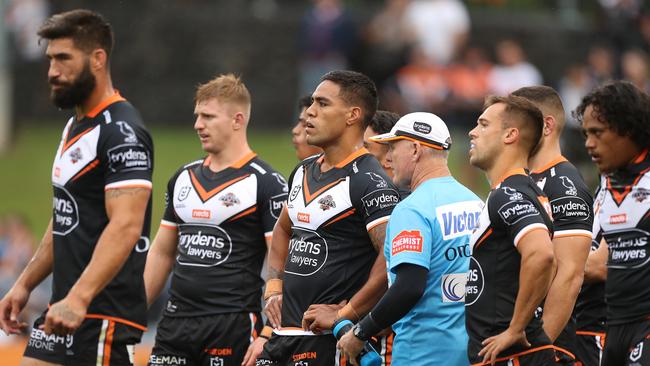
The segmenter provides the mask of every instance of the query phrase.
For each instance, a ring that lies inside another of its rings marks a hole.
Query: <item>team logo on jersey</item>
[[[180,265],[204,267],[213,267],[225,262],[228,258],[232,250],[232,242],[230,236],[221,227],[205,224],[195,225],[179,224],[178,245],[178,252],[177,261]]]
[[[374,182],[376,183],[376,188],[385,188],[389,187],[385,179],[378,174],[373,172],[366,172],[367,175],[369,175],[370,179]]]
[[[560,176],[561,181],[563,186],[567,189],[565,193],[565,194],[573,196],[576,196],[578,192],[576,187],[572,180],[566,176]]]
[[[336,204],[332,196],[330,195],[326,195],[318,200],[319,206],[321,210],[326,211],[330,209],[331,208],[336,208]]]
[[[131,126],[127,123],[123,121],[119,121],[115,123],[120,127],[120,131],[125,137],[123,142],[128,143],[132,144],[138,142],[137,137],[135,132]]]
[[[423,249],[423,238],[419,230],[403,230],[396,236],[392,239],[391,246],[391,250],[392,256],[402,252],[411,252],[422,253]]]
[[[79,222],[78,206],[72,195],[63,187],[59,186],[54,186],[53,207],[53,233],[59,235],[66,235],[76,228]]]
[[[430,133],[432,129],[431,125],[428,124],[423,122],[419,122],[415,121],[413,125],[413,130],[420,133],[424,134],[428,134]]]
[[[306,229],[293,227],[292,237],[289,242],[289,248],[286,264],[285,273],[289,273],[301,276],[309,276],[314,274],[320,270],[326,263],[328,256],[328,248],[327,241],[314,231]]]
[[[519,192],[512,188],[508,187],[502,187],[502,189],[507,196],[508,196],[510,201],[514,201],[521,200],[523,199],[523,195]]]
[[[646,198],[650,195],[650,190],[641,187],[637,187],[632,195],[633,198],[638,202],[644,202]]]
[[[83,155],[81,150],[78,146],[77,148],[70,152],[69,156],[72,163],[75,164],[80,160],[83,159]]]
[[[283,188],[283,192],[288,192],[288,189],[287,182],[281,174],[273,172],[272,174],[278,182]]]
[[[177,197],[178,201],[182,201],[186,199],[188,196],[191,190],[191,187],[189,186],[183,186],[179,191],[179,193]]]
[[[484,277],[481,265],[474,257],[470,257],[469,271],[467,274],[467,279],[465,289],[465,305],[468,306],[473,304],[479,299],[484,287]]]
[[[629,359],[634,362],[638,361],[642,357],[643,349],[643,345],[644,341],[640,341],[630,353]]]
[[[224,206],[229,207],[240,204],[240,201],[234,193],[230,192],[227,193],[219,198],[219,202],[220,200]]]
[[[441,283],[441,288],[442,298],[443,302],[463,302],[465,297],[465,288],[468,276],[466,273],[457,273],[453,274],[446,274],[442,276]]]
[[[295,185],[292,189],[292,190],[289,197],[289,201],[294,201],[298,195],[301,189],[301,185]]]

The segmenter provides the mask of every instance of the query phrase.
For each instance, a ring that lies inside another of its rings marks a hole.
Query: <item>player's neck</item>
[[[538,171],[545,168],[548,164],[562,155],[560,147],[559,141],[556,140],[552,141],[545,141],[533,157],[528,160],[528,165],[531,171]]]
[[[342,139],[338,142],[330,146],[323,147],[324,154],[323,155],[323,160],[320,168],[321,172],[327,171],[333,168],[338,164],[342,162],[351,155],[355,152],[363,147],[363,141],[361,137],[355,142],[348,143]]]
[[[217,153],[208,153],[209,163],[208,167],[213,172],[219,172],[229,167],[237,165],[253,153],[246,140],[245,142],[236,144],[231,141],[229,143],[229,147]]]
[[[439,178],[443,177],[452,176],[446,162],[446,160],[437,159],[437,160],[428,162],[421,167],[416,166],[416,168],[411,179],[410,189],[413,191],[419,186],[426,181],[430,179]]]
[[[105,77],[96,76],[96,86],[91,93],[89,97],[85,100],[83,104],[75,107],[76,117],[77,115],[77,120],[81,120],[84,116],[90,112],[103,101],[112,96],[117,92],[113,87],[110,77],[103,76]]]
[[[513,151],[511,154],[501,154],[498,159],[493,165],[493,166],[486,171],[487,178],[491,187],[494,188],[517,169],[527,169],[527,159],[525,159],[521,153]]]

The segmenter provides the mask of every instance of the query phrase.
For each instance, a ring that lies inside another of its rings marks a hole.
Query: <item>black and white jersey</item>
[[[466,326],[469,337],[468,354],[471,363],[478,363],[483,359],[477,354],[482,348],[481,342],[506,330],[511,321],[519,288],[519,281],[521,256],[516,247],[521,239],[529,232],[539,229],[547,230],[552,236],[553,228],[548,199],[522,168],[510,173],[510,174],[489,193],[486,204],[479,218],[478,228],[473,232],[470,242],[472,253],[465,294],[466,314]],[[541,319],[534,317],[526,328],[527,339],[534,347],[547,346],[549,342],[543,331]],[[530,349],[515,345],[502,352],[499,357],[510,356]]]
[[[266,238],[271,236],[273,228],[287,196],[287,187],[285,179],[269,165],[251,153],[234,165],[216,173],[209,170],[209,158],[191,163],[179,169],[169,182],[166,197],[166,207],[161,226],[178,232],[177,255],[171,279],[170,298],[164,315],[184,317],[237,312],[257,312],[261,310],[260,298],[264,282],[260,275],[267,249]]]
[[[605,291],[605,282],[593,283],[588,283],[584,282],[575,304],[576,330],[581,331],[596,332],[600,333],[605,332],[606,316]],[[605,192],[600,189],[596,194],[596,198],[594,201],[594,214],[593,229],[591,247],[592,252],[598,249],[600,245],[602,237],[602,231],[600,228],[599,217],[601,202]]]
[[[64,298],[89,263],[101,234],[108,223],[105,204],[105,191],[118,188],[139,187],[150,189],[153,166],[153,144],[149,134],[143,125],[140,116],[133,106],[117,94],[103,102],[80,120],[72,116],[65,127],[52,167],[53,201],[53,246],[54,255],[52,304]],[[140,239],[122,268],[109,284],[94,298],[89,307],[87,317],[94,318],[110,316],[114,320],[144,329],[146,305],[143,276],[144,265],[149,244],[151,200],[148,205]]]
[[[650,186],[650,160],[647,149],[633,163],[601,180],[601,189],[605,191],[599,214],[599,222],[609,249],[608,272],[606,284],[607,322],[612,325],[624,324],[645,318],[650,315]]]
[[[373,227],[387,221],[394,207],[399,201],[399,194],[375,158],[364,149],[360,149],[328,171],[320,172],[322,157],[314,157],[304,160],[292,173],[289,180],[290,192],[287,205],[292,231],[284,272],[282,318],[282,327],[300,327],[303,314],[311,304],[336,304],[345,299],[349,300],[365,283],[377,255],[368,233]]]

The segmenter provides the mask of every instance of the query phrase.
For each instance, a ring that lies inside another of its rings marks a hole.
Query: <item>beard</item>
[[[86,62],[81,72],[75,80],[70,83],[64,82],[60,82],[54,79],[50,79],[49,82],[51,86],[57,85],[61,87],[58,89],[51,89],[50,97],[53,103],[60,109],[69,109],[82,104],[86,101],[96,86],[96,81],[95,77],[91,72],[89,62]]]

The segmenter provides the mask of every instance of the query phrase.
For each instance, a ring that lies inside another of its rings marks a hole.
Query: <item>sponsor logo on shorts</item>
[[[551,201],[552,211],[553,218],[562,219],[587,220],[591,215],[589,206],[582,198],[575,196],[565,196]]]
[[[422,253],[423,247],[423,238],[419,230],[403,230],[396,236],[392,240],[391,246],[391,250],[392,256],[402,252],[411,252]]]
[[[119,172],[138,170],[149,170],[151,166],[149,153],[143,145],[139,144],[122,144],[124,145],[119,145],[112,148],[107,152],[109,165],[109,169],[114,172]]]
[[[627,222],[627,215],[624,213],[620,214],[612,215],[609,217],[609,223],[612,225],[618,224],[622,224]]]
[[[198,209],[193,209],[192,212],[192,217],[198,219],[210,219],[211,217],[211,212],[210,210]]]
[[[430,133],[432,129],[431,125],[428,124],[423,122],[419,122],[415,121],[413,125],[413,130],[420,133],[424,134],[428,134]]]
[[[465,289],[465,305],[468,306],[474,304],[480,297],[482,293],[484,286],[484,277],[481,265],[474,257],[470,257],[470,263]]]
[[[210,366],[224,366],[224,359],[220,357],[211,357],[210,360]]]
[[[300,222],[306,223],[310,223],[310,214],[308,213],[304,213],[298,212],[297,215],[297,220]]]
[[[319,206],[323,211],[329,210],[331,208],[336,208],[336,204],[332,196],[330,195],[326,195],[318,200]]]
[[[64,187],[55,185],[54,187],[53,204],[53,233],[62,236],[66,235],[76,228],[79,223],[79,216],[77,204],[73,197]]]
[[[643,351],[643,347],[644,341],[640,341],[631,351],[629,357],[630,361],[636,362],[637,361],[641,359]]]
[[[294,354],[292,356],[292,361],[295,362],[295,366],[307,366],[308,364],[309,363],[303,360],[313,359],[317,359],[317,352],[302,352],[304,353]],[[298,361],[302,361],[302,363],[300,362]]]
[[[309,276],[318,272],[326,263],[328,256],[328,246],[326,240],[320,236],[317,232],[310,230],[299,228],[294,228],[292,237],[289,242],[289,250],[285,272],[301,276]]]
[[[186,357],[170,355],[154,355],[152,354],[149,358],[149,364],[156,365],[174,366],[179,365],[189,365]]]
[[[441,286],[442,298],[443,302],[464,302],[465,296],[465,288],[468,277],[468,273],[457,273],[453,274],[446,274],[442,276],[441,282]]]
[[[219,265],[227,260],[232,250],[232,242],[227,232],[218,226],[206,225],[191,225],[183,224],[179,226],[177,262],[181,265],[205,267],[211,267]]]
[[[73,344],[74,340],[73,335],[60,336],[53,334],[48,335],[44,331],[37,328],[33,328],[31,332],[27,347],[35,349],[44,350],[54,352],[57,344],[65,347],[70,348]]]
[[[507,225],[513,225],[522,220],[528,217],[536,216],[540,214],[536,207],[529,201],[510,201],[502,206],[498,209],[498,213],[503,220]]]

